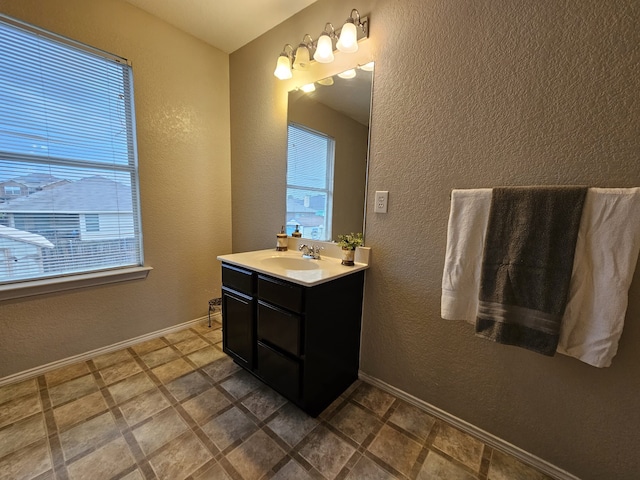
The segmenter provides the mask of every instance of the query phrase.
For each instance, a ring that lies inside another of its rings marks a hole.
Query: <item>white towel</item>
[[[570,356],[597,367],[608,367],[616,353],[623,326],[628,300],[628,291],[632,280],[640,249],[640,188],[616,189],[590,188],[586,197],[575,252],[568,304],[563,317],[557,352]],[[442,285],[441,317],[445,319],[476,323],[482,256],[491,198],[491,189],[473,190],[453,190]]]
[[[441,318],[451,320],[464,320],[475,324],[478,308],[481,268],[485,235],[487,227],[492,195],[492,189],[481,189],[457,190],[451,191],[451,202],[445,260],[442,282]]]
[[[597,367],[608,367],[617,352],[619,340],[622,332],[628,301],[628,293],[635,269],[640,249],[640,188],[618,189],[590,188],[587,195],[576,247],[569,299],[562,322],[557,352],[570,356]]]

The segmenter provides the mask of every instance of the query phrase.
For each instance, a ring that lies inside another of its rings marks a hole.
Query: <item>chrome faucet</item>
[[[323,247],[317,246],[319,245],[314,245],[310,246],[305,244],[301,244],[299,248],[304,258],[316,259],[320,259],[320,251]]]

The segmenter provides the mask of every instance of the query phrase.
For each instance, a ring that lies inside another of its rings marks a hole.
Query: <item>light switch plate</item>
[[[387,213],[388,207],[388,191],[375,191],[375,200],[374,213]]]

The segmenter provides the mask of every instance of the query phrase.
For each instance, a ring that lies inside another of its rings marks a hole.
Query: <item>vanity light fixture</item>
[[[368,17],[361,18],[357,9],[353,9],[340,31],[336,32],[331,23],[326,23],[324,29],[315,42],[309,34],[305,34],[302,41],[295,50],[290,44],[285,44],[282,52],[278,58],[274,75],[279,79],[284,80],[292,78],[292,70],[307,70],[312,58],[319,63],[330,63],[334,60],[333,43],[336,39],[336,47],[340,52],[351,53],[358,52],[358,38],[367,38],[369,34],[369,24]]]
[[[373,71],[375,62],[372,61],[358,67],[364,71],[370,72]]]
[[[277,65],[274,74],[279,80],[284,80],[292,78],[291,63],[293,56],[293,48],[290,44],[286,44],[283,49],[282,53],[278,56]],[[290,50],[287,53],[287,47]]]

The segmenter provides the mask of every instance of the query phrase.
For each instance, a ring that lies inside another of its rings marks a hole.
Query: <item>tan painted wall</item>
[[[271,75],[283,44],[298,42],[306,32],[316,36],[326,22],[341,23],[352,6],[371,16],[371,37],[362,45],[376,61],[368,203],[372,206],[374,190],[390,190],[389,214],[367,213],[366,243],[373,248],[373,266],[367,273],[361,359],[361,370],[480,427],[585,479],[636,478],[640,471],[639,400],[640,381],[640,273],[635,274],[623,339],[612,367],[600,370],[561,355],[551,358],[473,337],[471,326],[440,320],[440,287],[451,189],[518,184],[584,184],[602,186],[640,186],[640,49],[638,1],[556,0],[360,0],[346,6],[342,0],[321,0],[230,56],[234,251],[271,247],[283,216],[286,133],[286,93],[294,80],[280,83]]]
[[[206,315],[209,299],[220,294],[220,269],[215,255],[231,252],[229,104],[228,55],[185,34],[124,2],[113,0],[0,0],[1,12],[124,57],[132,61],[134,73],[143,232],[146,264],[155,268],[145,280],[0,303],[0,377],[132,338]]]

